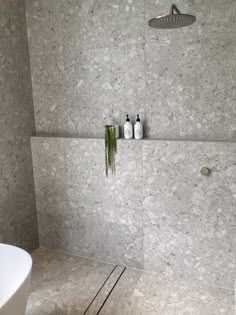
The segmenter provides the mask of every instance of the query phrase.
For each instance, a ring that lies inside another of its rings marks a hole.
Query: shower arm
[[[171,7],[170,11],[170,15],[176,14],[173,12],[175,11],[176,13],[177,14],[181,14],[181,13],[178,9],[175,4],[172,4]]]

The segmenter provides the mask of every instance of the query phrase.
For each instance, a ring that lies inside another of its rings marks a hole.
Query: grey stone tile
[[[211,142],[200,142],[162,141],[158,142],[152,141],[148,141],[143,147],[144,173],[145,186],[144,193],[145,195],[144,204],[148,210],[153,211],[151,219],[159,218],[160,214],[166,215],[166,220],[170,216],[182,214],[179,218],[184,218],[189,223],[188,217],[194,217],[194,222],[211,224],[217,227],[217,224],[226,225],[232,223],[235,203],[234,193],[235,169],[235,158],[236,150],[235,143]],[[212,171],[211,177],[205,177],[200,174],[200,171],[203,166],[209,167]],[[156,213],[157,208],[160,212]],[[152,188],[155,184],[155,189]]]
[[[43,245],[54,248],[59,245],[63,238],[62,229],[64,232],[67,228],[65,220],[65,215],[67,212],[67,185],[66,181],[67,171],[65,161],[64,145],[65,141],[64,139],[56,139],[50,138],[46,139],[42,138],[31,138],[31,142],[33,162],[36,198],[37,212],[39,227],[39,232],[40,242],[43,247]],[[66,236],[64,240],[66,243]]]
[[[74,51],[80,49],[87,49],[94,48],[109,47],[127,44],[136,44],[144,42],[144,5],[143,0],[136,1],[122,1],[116,4],[109,1],[88,1],[88,3],[75,1],[71,1],[64,3],[63,13],[65,11],[64,22],[64,32],[65,50]]]
[[[58,248],[87,257],[114,262],[137,268],[142,268],[144,254],[144,269],[160,271],[170,277],[175,276],[193,281],[207,282],[231,288],[234,275],[236,243],[234,239],[235,231],[235,186],[235,147],[234,143],[215,142],[133,141],[118,141],[118,150],[116,162],[116,176],[106,178],[104,168],[104,144],[102,139],[60,139],[46,138],[42,140],[36,138],[33,146],[34,170],[40,232],[43,245],[52,248]],[[200,175],[200,170],[204,165],[214,170],[209,178]]]
[[[83,227],[81,227],[79,223],[80,218],[76,216],[68,210],[68,204],[66,199],[59,200],[54,197],[48,197],[56,204],[54,205],[48,202],[44,202],[40,207],[37,200],[38,217],[40,245],[55,250],[60,249],[60,250],[83,256],[83,243],[84,239],[83,232]]]
[[[112,73],[114,73],[113,81],[113,89],[114,93],[113,100],[113,113],[114,123],[123,126],[125,121],[125,115],[128,113],[133,121],[137,114],[140,114],[141,118],[145,121],[145,79],[144,56],[144,50],[143,46],[134,46],[130,47],[125,47],[118,50],[114,50],[113,55]]]
[[[48,191],[50,187],[52,191],[58,187],[61,187],[61,192],[66,190],[67,184],[65,179],[66,179],[67,170],[65,156],[65,147],[67,140],[64,138],[51,138],[35,137],[31,137],[31,144],[33,160],[33,164],[34,170],[39,173],[34,173],[36,178],[42,181],[42,185],[38,180],[38,191],[40,191],[41,187],[47,191]],[[49,186],[47,187],[43,186],[46,182]]]
[[[95,219],[87,217],[80,217],[79,213],[72,211],[62,202],[60,202],[60,206],[44,213],[40,212],[38,213],[40,244],[42,246],[53,249],[59,249],[77,255],[83,256],[88,258],[102,260],[107,262],[123,264],[131,267],[142,268],[143,266],[142,241],[142,229],[134,226],[128,226],[124,224],[111,223],[100,219]]]
[[[128,111],[135,114],[139,112],[148,123],[146,136],[154,138],[162,138],[235,139],[236,129],[236,114],[233,105],[235,97],[234,80],[235,56],[235,3],[231,0],[223,2],[218,0],[213,6],[200,0],[196,3],[192,1],[176,2],[181,11],[196,14],[197,22],[190,27],[172,30],[156,30],[148,27],[147,20],[155,15],[169,13],[170,1],[161,3],[153,0],[142,0],[134,1],[126,0],[115,3],[111,1],[80,1],[76,0],[64,1],[26,1],[29,43],[31,55],[31,66],[35,63],[34,54],[64,55],[65,73],[69,67],[74,73],[69,81],[61,79],[54,89],[38,84],[41,88],[36,88],[36,104],[43,102],[43,106],[36,106],[37,128],[41,134],[84,136],[102,136],[101,126],[108,121],[123,125],[124,121],[123,115]],[[146,44],[145,59],[140,49],[137,55],[134,68],[130,59],[134,52],[129,46],[135,46],[139,50],[139,44]],[[98,109],[101,117],[97,122],[99,128],[94,127]],[[147,87],[147,98],[145,101],[144,90],[145,83]],[[91,81],[86,79],[86,70],[91,76]],[[2,26],[15,24],[2,21]],[[48,106],[53,103],[50,108],[56,108],[52,114]],[[72,66],[79,62],[83,68]],[[62,89],[64,94],[56,98]],[[82,61],[80,57],[80,50],[83,50]],[[107,48],[121,48],[111,51]],[[69,116],[65,120],[65,113]],[[85,60],[88,64],[87,70]],[[123,47],[126,52],[122,52]]]
[[[110,176],[106,179],[105,172],[104,156],[105,152],[103,140],[73,139],[68,142],[67,150],[68,178],[68,197],[71,207],[81,215],[90,217],[99,218],[106,221],[134,226],[142,226],[142,166],[141,143],[134,141],[126,141],[118,140],[118,144],[116,160],[116,176]]]
[[[37,134],[44,135],[44,134],[57,135],[66,135],[68,132],[68,101],[66,93],[67,92],[64,77],[64,63],[63,54],[54,55],[52,54],[46,54],[33,56],[31,58],[32,67],[31,65],[33,92]]]
[[[66,66],[68,93],[68,99],[72,100],[69,117],[70,134],[84,136],[90,135],[97,136],[103,136],[103,125],[111,123],[123,125],[125,120],[125,114],[130,113],[134,115],[139,112],[145,120],[145,96],[144,59],[144,52],[142,46],[127,46],[129,47],[112,48],[89,50],[84,51],[75,57],[76,63],[72,63]],[[129,67],[129,72],[126,71]]]
[[[57,53],[63,51],[63,37],[62,35],[63,27],[62,0],[49,0],[51,1],[43,0],[32,0],[26,0],[26,12],[27,26],[29,46],[30,56],[37,55],[48,53]]]
[[[33,91],[34,98],[35,118],[36,132],[38,136],[65,136],[69,135],[68,128],[68,104],[63,92],[64,89],[63,84],[55,84],[53,83],[48,85],[46,84],[34,84]]]
[[[65,55],[65,63],[66,69],[67,79],[71,86],[75,89],[74,91],[79,97],[79,101],[85,101],[89,98],[91,105],[95,106],[95,101],[94,97],[101,98],[106,106],[111,97],[105,98],[106,94],[111,93],[111,86],[107,86],[112,83],[110,83],[112,74],[111,73],[111,55],[112,51],[106,48],[106,49],[87,50],[83,51],[79,50],[72,60],[67,60]]]
[[[79,224],[82,225],[84,238],[83,243],[83,248],[84,256],[89,258],[96,259],[140,269],[143,269],[143,236],[141,228],[124,224],[113,223],[97,219],[81,219]]]
[[[65,70],[64,65],[63,53],[53,54],[49,53],[45,53],[45,54],[33,56],[32,59],[33,63],[31,67],[31,69],[32,83],[40,85],[41,84],[47,84],[52,83],[57,84],[61,82],[63,78],[64,70]]]
[[[1,3],[0,14],[1,18],[0,27],[0,37],[1,39],[5,37],[6,38],[7,37],[9,41],[15,42],[19,42],[22,40],[26,41],[27,37],[25,14],[24,1],[20,0],[21,1],[12,1],[3,0]]]
[[[232,287],[233,283],[235,264],[235,224],[236,220],[234,212],[235,204],[234,192],[235,154],[235,145],[226,143],[168,142],[163,141],[153,146],[154,142],[150,141],[143,149],[144,171],[144,261],[145,269],[160,271],[171,276],[174,274],[192,281],[201,281],[228,287]],[[213,169],[211,176],[206,178],[200,175],[200,170],[203,165]]]
[[[34,118],[30,72],[28,51],[27,48],[26,35],[22,34],[26,37],[17,38],[17,41],[11,38],[1,38],[0,57],[1,62],[0,85],[1,115],[0,120],[0,127],[1,137],[5,139],[12,139],[17,136],[19,137],[33,134],[35,129],[34,122]]]
[[[41,249],[34,252],[32,257],[34,262],[32,277],[31,294],[27,314],[38,314],[40,307],[41,313],[45,310],[45,314],[51,314],[76,315],[83,314],[91,302],[114,268],[114,265],[89,260],[43,249]]]
[[[9,14],[4,15],[1,16],[0,31],[0,36],[1,40],[5,38],[6,38],[10,41],[14,42],[15,43],[19,41],[21,40],[19,39],[25,39],[25,38],[26,30],[24,23],[25,22],[23,18],[22,20],[22,17],[16,16],[9,16]],[[25,32],[21,32],[23,28],[25,31]]]
[[[123,19],[126,21],[131,17],[138,15],[138,16],[142,16],[144,12],[144,1],[142,0],[135,1],[131,0],[122,0],[117,3],[112,2],[108,0],[100,0],[96,1],[93,1],[88,13],[91,13],[99,16],[104,13],[104,10],[106,12],[108,16],[118,16],[122,15]]]
[[[0,233],[0,241],[3,243],[7,243],[22,247],[29,251],[31,251],[38,247],[38,233],[36,216],[34,191],[32,171],[32,166],[30,146],[28,138],[20,138],[16,140],[6,140],[0,141],[1,152],[0,155],[0,172],[1,176],[0,183],[0,194],[1,198],[0,217],[1,230]]]
[[[36,195],[37,213],[39,225],[39,231],[40,245],[52,249],[58,249],[82,255],[84,235],[83,234],[83,228],[79,225],[80,217],[76,212],[71,211],[69,201],[67,195],[67,167],[66,152],[67,140],[58,138],[32,138],[32,149]]]
[[[198,227],[199,232],[199,236],[188,235],[175,230],[173,226],[162,226],[146,220],[144,224],[144,268],[147,270],[155,270],[171,277],[175,276],[183,279],[215,285],[223,286],[228,288],[232,288],[234,284],[235,260],[234,247],[230,236],[235,235],[235,229],[230,229],[227,236],[219,236],[212,226],[208,226]],[[196,233],[195,229],[192,234]]]
[[[45,299],[37,297],[36,295],[36,298],[33,294],[31,295],[30,296],[27,305],[26,311],[26,315],[42,315],[40,314],[49,315],[65,315],[65,312],[53,302],[49,301],[45,298]]]
[[[110,83],[110,63],[106,59],[106,54],[111,54],[105,49],[99,49],[95,51],[81,51],[70,59],[65,56],[65,77],[67,88],[67,99],[70,100],[68,105],[68,122],[70,134],[78,136],[103,136],[103,126],[109,123],[112,118],[112,89]]]
[[[113,120],[112,119],[113,111],[111,105],[104,106],[104,102],[96,102],[96,107],[90,106],[90,102],[81,102],[78,100],[73,103],[69,108],[68,121],[68,125],[69,135],[73,136],[77,136],[91,138],[103,137],[104,133],[104,126],[107,125],[112,124]]]
[[[65,18],[66,18],[69,20],[77,17],[81,17],[86,16],[93,10],[96,5],[96,2],[93,0],[69,0],[63,3],[63,10]]]
[[[8,17],[15,16],[19,18],[19,17],[24,16],[25,11],[24,2],[23,0],[17,0],[19,1],[11,0],[2,0],[1,2],[0,13],[1,17]]]
[[[144,41],[144,5],[143,0],[135,1],[123,1],[117,5],[107,1],[99,1],[95,3],[94,1],[79,1],[75,0],[69,1],[56,1],[52,0],[48,5],[47,1],[27,1],[26,5],[29,45],[31,54],[39,54],[47,52],[57,52],[64,49],[66,53],[72,52],[82,48],[85,49],[91,48],[106,47],[128,44],[136,44]]]
[[[46,139],[32,138],[32,144],[36,197],[38,213],[40,244],[45,247],[64,250],[80,255],[91,258],[109,261],[139,268],[143,266],[142,243],[142,206],[141,202],[142,188],[141,147],[135,142],[130,142],[125,158],[118,156],[117,163],[117,177],[109,180],[105,179],[103,140],[73,139]],[[128,170],[132,172],[135,181],[129,184]],[[128,144],[120,142],[120,150]],[[137,151],[135,160],[131,159],[135,150]],[[96,165],[100,166],[94,173]],[[127,173],[127,177],[120,177]],[[84,150],[85,147],[92,150]]]
[[[209,139],[229,139],[230,135],[229,129],[235,130],[235,121],[236,113],[233,105],[235,73],[233,72],[232,61],[234,64],[235,47],[233,37],[227,38],[222,37],[216,41],[212,40],[193,41],[193,39],[187,37],[173,43],[167,41],[149,44],[146,47],[146,57],[147,61],[146,76],[146,114],[148,125],[148,136],[154,138],[166,138]]]
[[[123,314],[129,315],[133,314],[137,315],[152,314],[160,315],[189,314],[200,315],[205,314],[214,315],[227,314],[234,315],[234,295],[233,291],[219,288],[190,283],[182,281],[169,281],[163,280],[157,275],[148,273],[144,273],[127,269],[106,303],[100,313],[101,315],[112,314],[116,315]]]
[[[235,201],[234,194],[234,185],[235,177],[234,173],[235,163],[235,143],[212,142],[169,142],[161,141],[160,146],[162,156],[156,157],[160,166],[159,170],[162,181],[168,182],[171,190],[171,195],[175,198],[167,200],[165,206],[160,195],[158,197],[162,207],[166,206],[166,213],[168,208],[172,208],[178,203],[182,205],[178,209],[190,210],[195,216],[198,222],[204,222],[217,226],[217,223],[226,224],[231,223]],[[144,147],[144,157],[147,177],[153,169],[153,168],[147,164],[148,159],[155,155],[154,151],[149,150],[148,147]],[[203,177],[200,173],[200,169],[205,165],[213,171],[210,177]],[[153,195],[157,197],[157,193],[165,195],[164,188],[160,188],[160,190]],[[146,192],[150,192],[149,187],[146,187]],[[182,203],[186,204],[184,209]],[[227,201],[227,204],[221,203]],[[168,163],[166,167],[164,163]],[[172,164],[173,168],[169,168]],[[173,161],[173,155],[175,158]]]
[[[0,7],[0,100],[1,107],[0,126],[0,223],[1,227],[0,232],[0,242],[15,245],[31,251],[38,247],[38,241],[36,211],[34,193],[31,155],[29,138],[35,131],[31,81],[25,16],[24,1],[20,0],[2,0]]]

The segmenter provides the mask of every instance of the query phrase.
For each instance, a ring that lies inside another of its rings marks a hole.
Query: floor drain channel
[[[99,314],[99,313],[118,282],[124,272],[126,268],[121,266],[117,265],[112,271],[98,292],[85,311],[83,315],[95,315]]]

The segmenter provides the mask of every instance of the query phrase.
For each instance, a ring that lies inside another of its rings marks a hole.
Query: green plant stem
[[[114,174],[115,176],[115,155],[117,151],[117,146],[115,134],[115,130],[114,126],[105,126],[105,158],[106,174],[107,178],[109,174],[109,168],[111,171],[113,176]]]

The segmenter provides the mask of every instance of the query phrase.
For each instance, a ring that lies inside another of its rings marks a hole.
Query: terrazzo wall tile
[[[143,64],[144,56],[143,46],[133,47],[128,47],[111,48],[88,50],[82,51],[78,58],[78,63],[69,65],[67,69],[68,74],[67,79],[68,91],[71,101],[69,122],[70,130],[73,134],[78,134],[82,136],[91,136],[95,137],[104,135],[103,125],[111,123],[119,124],[123,123],[127,109],[127,104],[129,104],[129,110],[133,113],[139,112],[144,119],[145,109],[143,105],[145,101],[144,92],[144,68]],[[129,73],[125,70],[129,68]]]
[[[69,142],[67,155],[68,167],[68,197],[70,201],[70,206],[80,213],[81,216],[90,216],[110,222],[129,225],[142,226],[142,166],[141,145],[134,142],[127,144],[123,142],[118,142],[118,153],[116,157],[116,176],[105,177],[104,160],[104,143],[100,140],[74,139]],[[125,156],[121,153],[126,151]]]
[[[41,246],[46,246],[50,241],[50,248],[58,248],[61,243],[67,241],[66,233],[70,234],[71,233],[67,226],[66,221],[68,211],[67,200],[67,191],[66,176],[67,170],[64,149],[66,143],[64,139],[54,139],[52,138],[45,141],[44,138],[37,138],[37,142],[31,141],[35,184],[36,197],[37,213],[39,228],[39,237]]]
[[[146,26],[146,115],[148,127],[148,137],[153,138],[157,137],[174,139],[180,137],[190,139],[222,139],[235,138],[235,122],[236,114],[234,106],[235,92],[235,74],[232,70],[235,66],[235,39],[233,34],[236,29],[235,11],[236,7],[234,1],[218,1],[213,5],[205,1],[177,1],[176,4],[181,12],[196,15],[198,21],[189,27],[172,30],[163,30],[157,31]],[[159,1],[145,0],[146,21],[157,15],[167,14],[172,3],[171,1]]]
[[[10,139],[20,136],[31,135],[34,131],[34,118],[32,94],[30,68],[26,32],[25,20],[19,22],[20,26],[16,23],[19,19],[18,16],[11,16],[8,11],[8,16],[4,16],[2,24],[0,26],[0,38],[1,42],[0,49],[0,62],[1,66],[0,77],[0,97],[1,105],[0,130],[1,138]],[[5,28],[4,21],[8,17],[12,19],[9,23],[14,30],[13,32],[1,32]]]
[[[1,105],[0,128],[1,139],[13,139],[16,137],[22,137],[32,135],[34,131],[34,117],[32,93],[31,80],[27,39],[25,14],[23,1],[7,1],[3,0],[1,3],[1,8],[0,15],[1,19],[0,28],[0,38],[1,42],[0,49],[0,63],[1,67],[0,76],[0,99]]]
[[[13,1],[2,0],[1,3],[0,13],[1,17],[0,30],[0,36],[8,36],[10,41],[11,40],[16,40],[14,41],[20,40],[20,38],[24,39],[24,41],[27,41],[27,37],[25,37],[25,31],[26,27],[25,20],[25,12],[24,1],[20,1],[12,0]],[[21,31],[24,30],[24,32]]]
[[[33,92],[35,112],[35,117],[37,117],[37,133],[40,135],[47,134],[48,132],[52,135],[56,134],[59,135],[66,135],[68,130],[68,106],[66,98],[66,88],[64,82],[64,65],[63,56],[59,54],[57,55],[44,55],[37,55],[34,57],[37,63],[31,65]],[[50,104],[50,106],[45,106],[45,104]]]
[[[68,179],[68,194],[69,208],[79,223],[79,228],[82,232],[79,238],[83,238],[82,246],[79,252],[83,252],[85,257],[90,257],[118,263],[140,268],[143,266],[142,243],[142,168],[141,145],[131,142],[128,146],[120,141],[118,145],[118,152],[122,152],[126,150],[125,156],[118,153],[116,160],[116,177],[105,178],[104,166],[104,147],[101,140],[74,139],[68,142],[67,151]]]
[[[116,176],[106,178],[104,170],[104,147],[103,140],[95,139],[82,139],[32,138],[33,160],[40,233],[43,246],[65,250],[81,256],[113,262],[160,273],[168,278],[178,278],[232,288],[236,263],[235,258],[236,245],[235,240],[235,167],[236,143],[216,142],[152,141],[118,141],[118,152],[116,162]],[[213,170],[208,178],[200,174],[200,169],[204,166]]]
[[[25,8],[24,1],[20,0],[16,1],[17,0],[2,0],[1,3],[1,5],[0,14],[6,17],[13,16],[24,17]]]
[[[84,1],[68,1],[63,3],[62,8],[64,15],[63,25],[65,25],[65,50],[74,51],[78,49],[91,49],[105,47],[110,47],[122,45],[139,44],[144,42],[144,29],[143,25],[144,21],[144,0],[138,0],[134,1],[130,0],[126,0],[117,2],[106,0],[108,1],[87,1],[86,5]]]
[[[146,47],[147,69],[147,84],[146,88],[148,133],[149,137],[154,137],[157,135],[164,138],[174,138],[174,135],[187,138],[202,139],[225,139],[230,138],[230,132],[235,129],[236,115],[233,98],[234,93],[236,76],[233,70],[235,68],[233,56],[236,54],[235,41],[233,37],[226,39],[224,38],[213,41],[206,40],[194,41],[193,38],[184,38],[175,43],[171,42],[161,42],[158,44],[148,44]],[[172,64],[173,59],[177,61]]]
[[[29,137],[35,133],[33,103],[27,37],[24,1],[8,0],[2,0],[0,7],[0,86],[0,101],[1,105],[0,126],[0,236],[0,242],[6,243],[19,246],[29,251],[34,250],[38,245],[37,225],[35,199],[33,183],[33,175],[31,154]]]
[[[37,135],[62,135],[103,136],[103,126],[111,122],[123,124],[128,109],[134,115],[138,112],[145,118],[144,50],[142,45],[144,41],[144,5],[143,0],[135,1],[126,0],[118,4],[107,1],[96,2],[60,1],[34,1],[26,1],[26,6],[29,44],[31,60],[34,102]],[[58,69],[60,67],[60,76],[54,76]],[[43,76],[49,72],[52,76]],[[36,80],[35,75],[40,74]],[[131,69],[128,73],[127,68]]]
[[[83,227],[82,233],[83,241],[83,245],[81,249],[79,249],[78,254],[94,259],[98,259],[104,261],[141,269],[143,268],[143,241],[142,228],[133,225],[131,226],[124,224],[111,223],[104,220],[83,218],[79,222],[79,227]]]
[[[57,54],[63,50],[63,46],[62,39],[63,41],[62,32],[63,28],[62,23],[62,13],[61,8],[62,0],[49,0],[51,1],[43,0],[37,1],[25,0],[27,23],[27,27],[29,46],[30,55],[39,55],[48,53],[49,55],[53,54]]]
[[[0,140],[0,190],[0,198],[1,202],[0,207],[0,242],[19,246],[29,251],[31,251],[38,247],[38,233],[35,206],[35,201],[32,164],[29,138],[25,137],[14,140]]]
[[[129,146],[125,148],[123,143],[119,143],[120,150],[127,149],[126,156],[117,154],[117,177],[106,179],[104,169],[104,149],[101,140],[48,138],[32,138],[32,148],[37,209],[39,226],[40,244],[45,247],[64,250],[78,255],[141,268],[143,267],[142,228],[142,171],[141,146],[131,142]],[[135,186],[130,177],[130,171],[135,179]],[[132,159],[135,151],[136,158]]]
[[[204,1],[183,1],[177,0],[176,4],[182,12],[191,13],[197,16],[197,22],[188,27],[174,30],[163,30],[151,29],[147,23],[151,17],[169,13],[172,1],[141,0],[135,1],[130,0],[118,1],[55,1],[35,0],[26,2],[29,44],[32,68],[38,73],[40,66],[39,54],[51,57],[51,66],[45,63],[45,69],[56,69],[52,56],[64,60],[64,68],[61,78],[53,78],[53,89],[49,77],[33,84],[37,134],[95,137],[102,136],[102,126],[112,122],[123,125],[125,112],[135,115],[139,112],[146,124],[146,136],[150,138],[223,139],[235,139],[236,127],[236,113],[234,105],[235,97],[235,39],[236,24],[235,17],[236,6],[234,0],[218,1],[213,5]]]
[[[235,166],[236,148],[235,144],[220,143],[176,142],[151,142],[143,146],[144,173],[144,268],[182,277],[192,281],[200,281],[229,287],[233,286],[235,267],[235,237],[236,233],[235,226],[236,221],[235,212]],[[205,166],[213,170],[210,177],[206,177],[200,174],[200,169]]]

